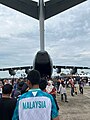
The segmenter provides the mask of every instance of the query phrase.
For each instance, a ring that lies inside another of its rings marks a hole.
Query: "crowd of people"
[[[36,70],[32,70],[27,76],[27,78],[23,80],[19,80],[19,79],[14,81],[12,86],[12,81],[4,80],[2,84],[3,84],[2,89],[2,93],[0,100],[0,120],[60,120],[59,117],[59,107],[56,100],[56,91],[55,87],[52,82],[52,81],[47,80],[43,78],[42,80],[40,77],[40,73]]]
[[[57,97],[57,92],[60,96],[61,100],[61,102],[66,101],[64,102],[68,102],[67,88],[69,85],[71,92],[71,96],[77,95],[78,93],[78,92],[75,79],[71,78],[67,81],[63,79],[62,78],[57,80],[56,85],[53,80],[49,78],[42,78],[41,79],[40,74],[37,70],[33,70],[31,71],[30,71],[26,78],[22,79],[6,80],[0,81],[0,120],[60,120],[59,111],[59,105],[58,105],[56,97]],[[80,79],[79,83],[78,81],[79,89],[79,93],[83,94],[84,83],[82,79]]]
[[[65,89],[69,87],[70,88],[70,92],[71,96],[77,95],[78,93],[83,94],[84,84],[84,82],[82,78],[81,77],[79,81],[75,81],[77,80],[74,78],[69,78],[67,82],[67,78],[66,80],[61,78],[62,79],[58,79],[57,84],[57,93],[61,94],[61,101],[63,101],[68,102],[67,97],[67,89]]]

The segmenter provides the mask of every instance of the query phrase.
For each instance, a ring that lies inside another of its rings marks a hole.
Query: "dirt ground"
[[[79,90],[77,95],[74,95],[74,97],[70,95],[70,88],[67,88],[67,93],[69,103],[68,101],[68,103],[64,102],[61,102],[60,97],[59,93],[58,95],[57,93],[57,101],[59,105],[60,109],[59,111],[60,119],[61,120],[90,120],[90,86],[85,86],[84,89],[84,93],[83,95],[79,93]]]

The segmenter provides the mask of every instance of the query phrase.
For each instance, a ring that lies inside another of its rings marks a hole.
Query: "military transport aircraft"
[[[90,69],[90,68],[86,67],[69,66],[53,66],[52,61],[50,57],[50,56],[46,50],[45,52],[44,46],[45,48],[44,43],[44,20],[45,20],[55,15],[64,11],[81,3],[87,0],[51,0],[44,2],[44,0],[39,0],[38,2],[30,0],[0,0],[0,3],[11,8],[23,13],[36,19],[39,20],[40,26],[40,51],[38,51],[35,57],[35,59],[33,63],[33,66],[29,66],[19,67],[6,68],[0,69],[0,71],[3,71],[8,70],[10,75],[15,75],[15,71],[13,70],[20,70],[25,69],[26,73],[28,73],[29,69],[35,69],[39,71],[42,77],[43,76],[48,76],[46,75],[50,76],[52,75],[52,71],[54,69],[52,68],[57,69],[58,74],[61,70],[61,68],[69,69],[72,68],[72,72],[71,73],[73,74],[77,72],[77,69]]]

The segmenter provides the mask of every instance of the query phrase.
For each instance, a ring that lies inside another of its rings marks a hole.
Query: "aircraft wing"
[[[45,19],[47,19],[53,16],[66,10],[81,3],[87,0],[51,0],[46,2],[45,3]]]
[[[27,15],[39,20],[39,7],[41,7],[37,4],[39,3],[31,0],[0,0],[0,3],[14,9]],[[44,8],[44,12],[45,18],[43,19],[47,19],[53,16],[66,10],[83,2],[87,0],[50,0],[46,2],[45,1]]]
[[[52,67],[55,69],[57,68],[61,69],[59,68],[68,69],[74,69],[72,68],[81,69],[90,69],[89,67],[85,67],[75,66],[61,66],[57,65]]]
[[[32,69],[34,67],[32,66],[25,66],[21,67],[16,67],[4,68],[0,68],[0,71],[4,71],[11,70],[19,70],[28,69]]]
[[[15,69],[16,71],[19,70],[23,70],[24,69],[26,74],[29,74],[27,73],[31,70],[29,69],[33,69],[33,66],[23,66],[21,67],[14,67],[4,68],[0,68],[0,71],[9,71],[9,74],[14,76],[16,74]],[[57,69],[57,73],[60,73],[62,68],[67,69],[73,69],[69,72],[72,74],[75,74],[77,71],[77,69],[90,69],[89,67],[85,67],[73,66],[59,66],[57,65],[52,67],[55,69]],[[45,73],[44,67],[43,70]],[[41,70],[40,72],[42,72]],[[52,71],[52,70],[51,69],[51,71]],[[50,71],[49,70],[49,72],[50,72]]]
[[[0,71],[13,70],[19,70],[28,69],[32,69],[34,67],[32,66],[23,66],[21,67],[12,67],[6,68],[8,67],[4,68],[0,68]],[[90,69],[89,67],[85,67],[73,66],[63,66],[55,65],[57,66],[54,65],[53,67],[54,69],[58,68],[59,69],[63,68],[64,69],[72,69],[74,68],[79,69]]]
[[[38,9],[37,2],[30,0],[0,0],[0,3],[4,5],[14,9],[27,15],[32,17],[36,19],[38,19]]]
[[[60,73],[62,68],[65,69],[72,69],[70,72],[70,74],[74,74],[77,73],[77,69],[90,69],[89,67],[85,67],[75,66],[53,66],[54,69],[56,69],[57,73]]]

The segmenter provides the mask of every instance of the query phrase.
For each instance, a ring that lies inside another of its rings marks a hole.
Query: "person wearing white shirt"
[[[67,93],[66,88],[64,83],[62,84],[60,84],[59,89],[61,96],[61,101],[63,101],[64,97],[63,99],[63,95],[65,98],[65,102],[69,102],[67,100]]]

